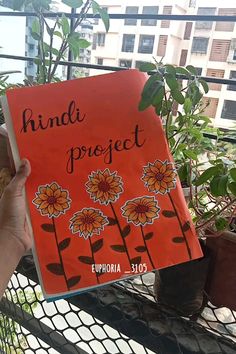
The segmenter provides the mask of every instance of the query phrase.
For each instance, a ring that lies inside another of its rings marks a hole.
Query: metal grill
[[[201,316],[195,321],[180,317],[171,310],[159,305],[155,301],[153,291],[154,273],[150,273],[82,294],[68,299],[48,303],[43,299],[32,258],[31,256],[27,256],[21,262],[11,281],[3,299],[0,303],[0,347],[3,353],[36,353],[41,354],[48,353],[52,354],[59,353],[94,353],[98,354],[129,353],[141,354],[146,353],[174,354],[203,353],[209,354],[236,353],[236,320],[235,313],[225,308],[216,308],[210,304],[205,308]]]

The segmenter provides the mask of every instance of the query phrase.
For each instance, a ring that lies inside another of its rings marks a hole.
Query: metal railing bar
[[[112,66],[106,66],[94,64],[89,64],[81,63],[70,61],[60,61],[59,64],[65,66],[86,68],[93,69],[109,71],[114,71],[129,70],[129,68]],[[201,78],[210,83],[215,83],[231,85],[236,85],[236,80],[230,79],[211,77],[201,76]],[[28,61],[31,62],[38,58],[31,57],[19,56],[4,54],[0,54],[0,58],[16,60]],[[186,79],[186,77],[182,75],[178,75],[180,79]]]
[[[236,22],[236,16],[211,15],[177,15],[151,14],[109,14],[110,19],[151,19],[164,20],[187,21],[198,21],[217,22],[221,21],[226,22]],[[0,16],[31,17],[37,16],[35,12],[22,12],[24,11],[8,12],[0,11]],[[47,12],[49,13],[44,13],[44,16],[48,18],[54,18],[60,16],[64,13],[68,18],[77,18],[80,16],[79,13],[73,13],[75,14],[60,12],[55,13],[51,12]],[[99,14],[94,15],[92,14],[87,14],[86,17],[88,19],[100,18]]]
[[[9,300],[3,297],[0,303],[0,311],[4,314],[11,318],[35,336],[35,337],[40,339],[50,346],[54,349],[64,354],[89,354],[80,348],[75,344],[71,342],[58,332],[49,327],[39,320],[28,313],[24,311],[20,307],[13,303]]]

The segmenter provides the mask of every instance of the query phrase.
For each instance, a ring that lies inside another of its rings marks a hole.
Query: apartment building
[[[236,78],[236,28],[235,23],[225,22],[198,21],[196,22],[148,20],[124,19],[126,20],[112,20],[109,33],[105,33],[101,19],[94,27],[94,37],[91,61],[95,64],[116,66],[132,68],[138,68],[141,62],[151,61],[153,57],[164,62],[183,66],[191,64],[198,68],[199,75],[226,78]],[[160,0],[132,1],[132,7],[127,0],[100,0],[100,4],[108,9],[108,13],[149,14],[166,14],[232,15],[236,15],[236,5],[233,0],[225,0],[223,4],[221,0],[212,0],[209,5],[203,0]],[[210,84],[210,91],[206,96],[206,100],[210,99],[210,104],[207,108],[205,113],[214,119],[214,125],[222,127],[234,126],[236,118],[236,86],[230,85]],[[99,74],[106,71],[91,70],[90,75]]]

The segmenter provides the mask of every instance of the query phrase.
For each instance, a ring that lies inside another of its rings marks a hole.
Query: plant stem
[[[58,239],[57,235],[55,222],[54,217],[52,217],[53,227],[54,227],[55,237],[58,253],[60,260],[60,262],[63,272],[64,279],[66,283],[67,289],[68,291],[69,289],[66,276],[64,266],[63,260],[59,247]]]
[[[155,268],[155,266],[152,260],[147,244],[145,238],[143,227],[144,226],[140,225],[142,235],[145,247],[151,264],[153,268],[154,270]]]
[[[117,216],[113,206],[111,202],[109,203],[111,207],[111,208],[117,224],[119,231],[123,241],[123,246],[124,244],[125,250],[130,264],[131,270],[132,268],[131,260],[130,258],[127,246],[125,239],[122,235],[122,230]]]
[[[207,221],[200,225],[196,226],[196,230],[197,229],[204,227],[212,222],[216,217],[217,216],[222,213],[222,212],[228,208],[236,202],[236,198],[234,199],[224,207],[215,214],[208,220]]]
[[[89,235],[88,239],[89,238],[90,247],[92,255],[93,263],[95,268],[95,261],[94,254],[92,249],[92,245],[91,238]],[[97,280],[97,283],[100,283],[99,277],[96,271],[95,272]]]
[[[44,28],[43,15],[40,11],[37,15],[39,20],[40,26],[40,34],[39,47],[40,57],[42,64],[41,69],[41,73],[43,81],[43,83],[46,83],[46,69],[45,54],[43,46],[44,40]]]
[[[49,83],[52,80],[57,68],[60,61],[68,47],[68,41],[67,43],[68,35],[67,37],[63,39],[63,41],[59,50],[59,52],[55,60],[54,65],[49,77]],[[78,26],[84,19],[89,9],[91,4],[91,0],[87,0],[82,9],[81,10],[79,17],[75,23],[69,35],[70,35],[75,32],[75,31]]]
[[[177,210],[175,206],[172,198],[169,192],[168,195],[174,210],[178,220],[179,224],[180,227],[185,241],[185,243],[189,257],[191,260],[192,258],[191,251],[189,245],[184,231],[183,228],[181,221],[178,214]]]

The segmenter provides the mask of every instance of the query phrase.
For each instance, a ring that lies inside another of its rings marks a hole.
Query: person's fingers
[[[23,159],[17,171],[15,176],[12,180],[7,187],[8,191],[10,191],[13,193],[21,193],[27,179],[31,172],[31,169],[29,161],[27,159]]]

